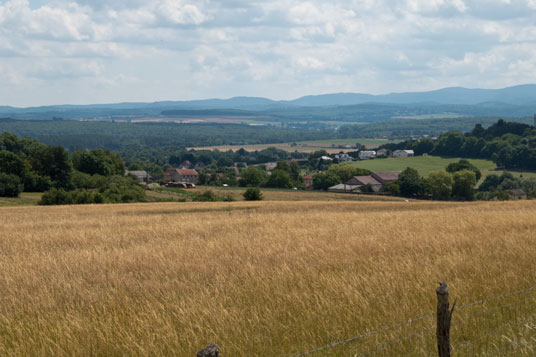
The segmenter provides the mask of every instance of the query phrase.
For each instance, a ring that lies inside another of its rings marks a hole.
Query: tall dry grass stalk
[[[527,201],[500,203],[426,203],[289,202],[179,203],[93,206],[0,208],[0,355],[192,355],[209,343],[218,343],[226,356],[281,355],[296,353],[434,311],[436,281],[449,281],[452,296],[461,304],[536,285],[536,204]],[[462,355],[508,352],[525,355],[534,354],[534,317],[536,304],[524,294],[460,310],[454,317],[452,337],[455,354]],[[334,355],[358,355],[393,339],[398,339],[433,325],[433,317],[322,352]],[[433,329],[377,350],[377,355],[433,354],[435,350]],[[497,307],[510,302],[511,307]]]

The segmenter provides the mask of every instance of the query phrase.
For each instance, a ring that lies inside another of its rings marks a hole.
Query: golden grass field
[[[534,201],[469,203],[304,201],[298,202],[164,203],[87,206],[30,207],[0,207],[0,355],[44,356],[139,355],[191,356],[210,343],[218,343],[224,356],[282,356],[298,353],[435,311],[437,280],[448,281],[452,298],[458,298],[459,305],[536,285],[536,205]],[[536,290],[455,310],[452,333],[453,355],[534,355],[536,351]],[[427,318],[314,354],[341,356],[359,356],[376,349],[371,355],[435,355],[434,317]]]

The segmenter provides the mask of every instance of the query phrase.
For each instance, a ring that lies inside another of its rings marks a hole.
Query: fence
[[[376,335],[401,327],[407,326],[436,316],[435,323],[406,335],[389,340],[368,350],[358,353],[351,353],[355,356],[368,356],[385,350],[391,346],[411,339],[416,336],[423,335],[436,331],[437,351],[439,357],[448,357],[452,354],[463,354],[463,349],[485,339],[506,333],[522,326],[526,326],[533,331],[536,331],[536,319],[535,315],[507,324],[492,333],[484,334],[462,341],[452,345],[450,339],[451,325],[467,321],[476,317],[490,317],[496,311],[519,306],[536,300],[536,296],[525,297],[520,301],[499,305],[480,312],[465,313],[468,308],[475,307],[536,291],[536,285],[520,290],[495,296],[456,306],[456,300],[450,309],[448,284],[440,282],[440,286],[436,289],[437,301],[437,311],[416,317],[375,330],[366,332],[352,337],[315,348],[305,352],[293,355],[295,357],[307,356],[324,352]],[[499,356],[508,350],[515,351],[528,346],[510,340],[505,346],[497,349],[488,356]],[[197,357],[219,357],[220,351],[218,345],[210,345],[197,353]],[[457,315],[463,315],[453,320],[455,310]],[[532,338],[532,344],[536,346],[536,339]]]

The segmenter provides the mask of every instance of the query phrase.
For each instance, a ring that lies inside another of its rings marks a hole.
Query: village
[[[187,189],[194,188],[200,183],[200,177],[204,176],[210,178],[214,175],[216,180],[221,179],[227,175],[232,176],[238,183],[242,171],[248,168],[247,163],[237,163],[233,166],[222,167],[220,172],[214,174],[204,172],[207,166],[203,162],[199,162],[194,165],[189,160],[185,160],[176,167],[170,167],[165,170],[162,177],[154,177],[144,170],[127,170],[125,175],[131,175],[137,178],[141,184],[146,185],[156,183],[167,187]],[[378,171],[366,176],[355,176],[344,182],[329,187],[326,191],[340,193],[357,193],[380,194],[384,192],[384,185],[397,180],[401,171]],[[396,150],[392,152],[386,149],[380,149],[376,151],[372,150],[359,151],[356,157],[343,153],[328,155],[323,155],[316,159],[316,165],[327,169],[331,164],[348,163],[354,161],[378,159],[390,157],[397,158],[414,157],[414,150]],[[285,161],[289,164],[293,163],[300,166],[300,173],[305,173],[299,176],[303,185],[301,189],[314,190],[313,182],[314,177],[323,171],[317,171],[306,173],[311,170],[306,164],[310,163],[310,159],[290,159]],[[278,162],[268,162],[264,164],[258,164],[253,166],[264,171],[268,177],[278,166]],[[224,183],[220,186],[229,187],[228,183]]]

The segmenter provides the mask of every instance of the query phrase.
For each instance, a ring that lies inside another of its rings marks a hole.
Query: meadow
[[[451,163],[459,161],[462,158],[447,158],[436,156],[417,156],[405,158],[386,158],[352,162],[352,165],[373,171],[401,171],[408,167],[416,169],[422,176],[426,176],[431,172],[439,170],[443,170]],[[494,174],[500,175],[505,171],[497,170],[496,164],[489,160],[477,159],[467,159],[479,169],[482,173],[482,181],[487,175]],[[522,175],[525,177],[536,177],[536,173],[532,172],[510,171],[516,178]]]
[[[435,289],[439,280],[448,281],[452,298],[458,298],[451,332],[454,355],[535,355],[535,290],[471,305],[466,304],[536,285],[534,262],[536,255],[536,206],[533,201],[464,203],[319,201],[269,202],[167,203],[40,207],[0,207],[0,355],[105,355],[109,356],[140,355],[192,356],[209,343],[218,343],[224,356],[291,355],[424,315],[422,319],[324,350],[315,355],[433,355],[435,350],[434,313],[436,306]]]

